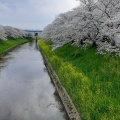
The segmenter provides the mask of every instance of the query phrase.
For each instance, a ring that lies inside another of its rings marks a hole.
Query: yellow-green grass
[[[16,39],[8,38],[8,40],[6,41],[1,41],[0,39],[0,53],[2,53],[6,50],[12,47],[13,46],[17,45],[18,44],[23,43],[28,41],[28,39],[24,38],[20,38]]]
[[[113,57],[110,55],[96,55],[96,48],[91,47],[86,50],[76,48],[78,47],[73,46],[69,43],[53,51],[51,51],[51,47],[50,47],[49,43],[45,43],[43,40],[39,40],[39,45],[41,49],[47,57],[54,69],[58,75],[61,81],[61,82],[67,91],[76,107],[82,118],[82,120],[120,120],[120,57]]]

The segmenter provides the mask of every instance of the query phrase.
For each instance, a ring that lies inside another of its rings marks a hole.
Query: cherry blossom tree
[[[1,24],[0,27],[0,40],[7,40],[6,36],[7,38],[7,35],[5,33],[4,28]]]
[[[4,26],[0,25],[0,40],[7,40],[8,37],[16,39],[17,38],[27,37],[28,35],[29,34],[24,31],[20,29],[11,27],[12,26]]]
[[[25,35],[26,38],[32,38],[33,37],[32,33],[28,32],[26,32]]]
[[[102,11],[103,18],[105,15],[107,18],[111,18],[115,16],[119,11],[120,13],[120,0],[98,0],[97,4],[97,8],[101,11]]]
[[[15,39],[18,38],[22,38],[24,35],[22,31],[16,28],[14,28],[10,26],[6,26],[4,27],[5,31],[5,32],[7,36]]]
[[[100,46],[102,43],[102,46],[107,44],[111,46],[115,46],[115,38],[116,34],[120,32],[120,8],[120,0],[78,0],[81,2],[81,6],[78,7],[72,10],[65,13],[63,13],[57,16],[55,20],[44,29],[41,35],[44,39],[48,41],[48,40],[52,41],[56,44],[60,46],[68,42],[72,41],[76,42],[74,43],[79,46],[80,44],[83,45],[83,41],[91,41],[94,46],[96,45]],[[108,47],[111,48],[113,47]]]

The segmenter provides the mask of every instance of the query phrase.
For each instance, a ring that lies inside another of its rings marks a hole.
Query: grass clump
[[[81,116],[82,120],[119,120],[120,118],[120,57],[114,57],[110,55],[97,55],[95,54],[96,50],[96,48],[90,47],[86,50],[82,49],[78,49],[77,47],[73,46],[69,43],[51,52],[51,48],[49,44],[50,43],[46,43],[42,40],[40,40],[39,45],[44,53],[46,55],[61,81],[61,82],[67,91]]]

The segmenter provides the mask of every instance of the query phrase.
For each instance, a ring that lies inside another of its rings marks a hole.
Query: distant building
[[[40,35],[42,31],[43,30],[23,30],[25,31],[33,34],[34,36],[36,32],[37,33],[39,34],[37,35]]]

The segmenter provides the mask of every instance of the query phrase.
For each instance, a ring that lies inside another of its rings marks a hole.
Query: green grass
[[[1,41],[0,39],[0,53],[2,53],[9,48],[13,46],[21,43],[26,42],[29,40],[25,38],[21,38],[15,39],[10,38],[6,41]]]
[[[58,75],[61,81],[61,82],[69,94],[79,113],[82,118],[82,120],[120,120],[120,57],[114,57],[110,55],[96,55],[96,48],[90,47],[87,50],[79,49],[69,43],[59,48],[54,51],[51,51],[49,44],[50,43],[45,43],[42,41],[40,41],[39,44],[42,50],[46,55],[48,58],[54,69]]]

